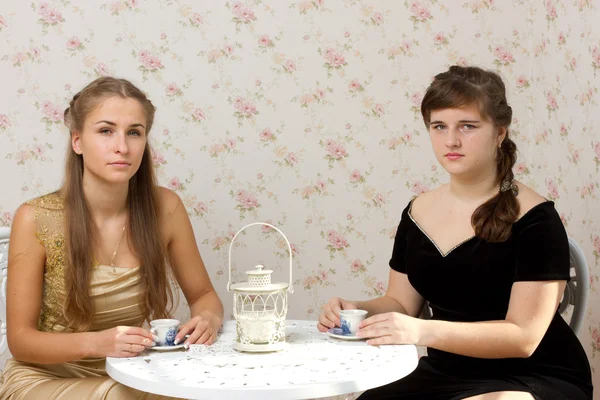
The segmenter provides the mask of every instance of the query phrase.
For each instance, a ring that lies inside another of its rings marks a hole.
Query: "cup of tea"
[[[181,321],[174,319],[157,319],[150,322],[151,327],[150,332],[156,336],[157,340],[155,340],[156,346],[174,346],[174,341]]]
[[[339,314],[341,323],[341,330],[344,335],[355,335],[359,327],[360,322],[365,319],[368,313],[366,310],[352,309],[346,310],[341,310]]]

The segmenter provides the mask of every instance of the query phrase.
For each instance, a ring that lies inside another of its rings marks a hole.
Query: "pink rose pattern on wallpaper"
[[[190,214],[205,261],[227,308],[231,302],[225,289],[227,248],[234,234],[245,223],[267,219],[282,229],[293,243],[295,292],[289,315],[299,318],[316,318],[320,308],[332,293],[354,299],[384,294],[393,239],[401,211],[411,197],[426,192],[447,179],[432,154],[419,109],[424,90],[434,74],[453,64],[475,64],[500,71],[506,83],[515,115],[511,132],[520,149],[515,175],[555,202],[570,235],[580,242],[590,263],[592,298],[582,339],[594,367],[596,383],[600,383],[600,306],[600,216],[600,143],[597,124],[600,65],[600,5],[590,0],[524,2],[519,0],[463,0],[462,7],[450,7],[438,0],[387,2],[348,0],[241,1],[207,2],[118,0],[77,4],[57,0],[25,2],[10,0],[0,6],[0,69],[4,96],[0,100],[0,160],[4,178],[0,207],[0,225],[10,225],[17,206],[25,200],[58,187],[67,136],[62,113],[75,91],[96,77],[113,74],[128,78],[145,90],[159,110],[151,136],[152,155],[161,184],[179,193]],[[283,264],[288,252],[275,231],[246,231],[236,248],[240,255],[233,267],[238,280],[259,261],[276,269],[280,281],[288,278]]]

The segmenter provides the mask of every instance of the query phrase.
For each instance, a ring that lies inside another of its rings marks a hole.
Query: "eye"
[[[440,124],[441,125],[435,125],[431,127],[432,130],[441,131],[445,129],[445,126]]]
[[[464,130],[472,130],[477,128],[477,127],[471,124],[465,124],[462,126]]]
[[[106,135],[112,133],[110,129],[106,128],[102,128],[99,132],[104,135]]]
[[[141,136],[141,133],[140,132],[136,130],[133,130],[128,132],[128,135],[133,136]]]

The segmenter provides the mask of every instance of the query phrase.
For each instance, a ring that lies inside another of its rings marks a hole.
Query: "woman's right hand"
[[[94,332],[92,339],[93,352],[92,356],[97,357],[132,357],[137,355],[146,349],[156,345],[153,340],[154,336],[150,331],[139,327],[118,326],[110,329],[98,332]]]
[[[323,308],[323,311],[319,317],[319,321],[317,327],[320,332],[327,332],[328,329],[333,328],[341,324],[339,316],[339,312],[342,310],[353,309],[357,309],[358,307],[357,303],[353,302],[337,297],[332,297],[328,302]]]

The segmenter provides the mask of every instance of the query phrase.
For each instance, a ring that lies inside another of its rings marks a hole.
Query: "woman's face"
[[[429,131],[433,149],[437,160],[450,175],[474,177],[484,174],[496,174],[497,165],[496,156],[499,147],[506,134],[506,128],[496,128],[493,123],[483,119],[477,106],[473,105],[467,107],[432,110],[430,120]]]
[[[97,179],[111,183],[127,183],[139,169],[147,140],[146,131],[146,118],[141,104],[136,99],[113,96],[103,101],[88,114],[81,132],[73,132],[72,139],[72,147],[75,152],[83,156],[84,174],[90,174]]]

